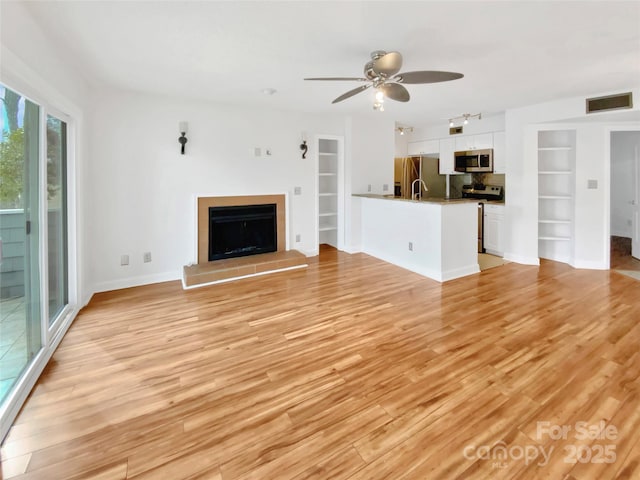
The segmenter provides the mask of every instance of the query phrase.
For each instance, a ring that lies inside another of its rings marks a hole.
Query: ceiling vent
[[[586,99],[586,114],[614,110],[631,108],[633,107],[632,98],[632,92],[626,93]]]

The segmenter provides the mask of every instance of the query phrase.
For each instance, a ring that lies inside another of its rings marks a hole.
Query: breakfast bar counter
[[[354,239],[359,241],[361,251],[375,257],[433,279],[442,282],[479,272],[477,249],[478,201],[470,199],[446,199],[442,198],[414,200],[368,194],[354,194],[352,198],[353,232]]]

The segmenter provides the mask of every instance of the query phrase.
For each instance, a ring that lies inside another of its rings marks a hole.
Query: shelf
[[[319,227],[319,230],[320,232],[325,231],[332,231],[337,230],[337,227]]]
[[[570,175],[574,172],[570,171],[564,171],[557,170],[553,171],[539,171],[538,173],[542,175]]]
[[[570,224],[573,222],[570,220],[564,220],[544,219],[539,219],[538,223],[551,224]]]
[[[319,176],[337,176],[337,173],[319,173]]]
[[[541,237],[538,237],[538,240],[553,241],[570,241],[571,239],[570,237],[552,236],[545,236]]]
[[[319,196],[337,196],[337,193],[319,193]]]
[[[573,147],[569,146],[558,146],[556,147],[540,147],[539,146],[538,151],[569,151],[573,149]]]
[[[337,216],[337,212],[328,212],[326,213],[319,213],[320,218],[321,217],[324,217]]]
[[[555,199],[570,200],[574,197],[570,196],[562,195],[539,195],[538,198],[541,199]]]

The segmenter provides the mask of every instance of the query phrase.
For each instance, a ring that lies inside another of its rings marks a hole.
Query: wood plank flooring
[[[540,267],[509,264],[442,284],[362,254],[350,255],[326,249],[306,268],[183,292],[179,281],[99,294],[83,309],[52,359],[1,448],[3,479],[161,479],[165,480],[196,479],[333,479],[365,480],[388,479],[640,479],[640,282],[614,272],[578,270],[545,260]],[[598,430],[601,421],[618,429],[615,438],[582,438],[580,425]],[[570,428],[565,438],[552,436],[564,425]]]

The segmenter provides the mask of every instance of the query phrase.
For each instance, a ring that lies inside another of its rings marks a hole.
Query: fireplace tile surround
[[[286,222],[285,195],[280,195],[231,196],[209,197],[198,197],[197,204],[197,234],[198,244],[197,260],[198,265],[209,263],[208,258],[209,226],[209,207],[234,206],[268,204],[276,204],[277,228],[277,252],[286,251]]]

